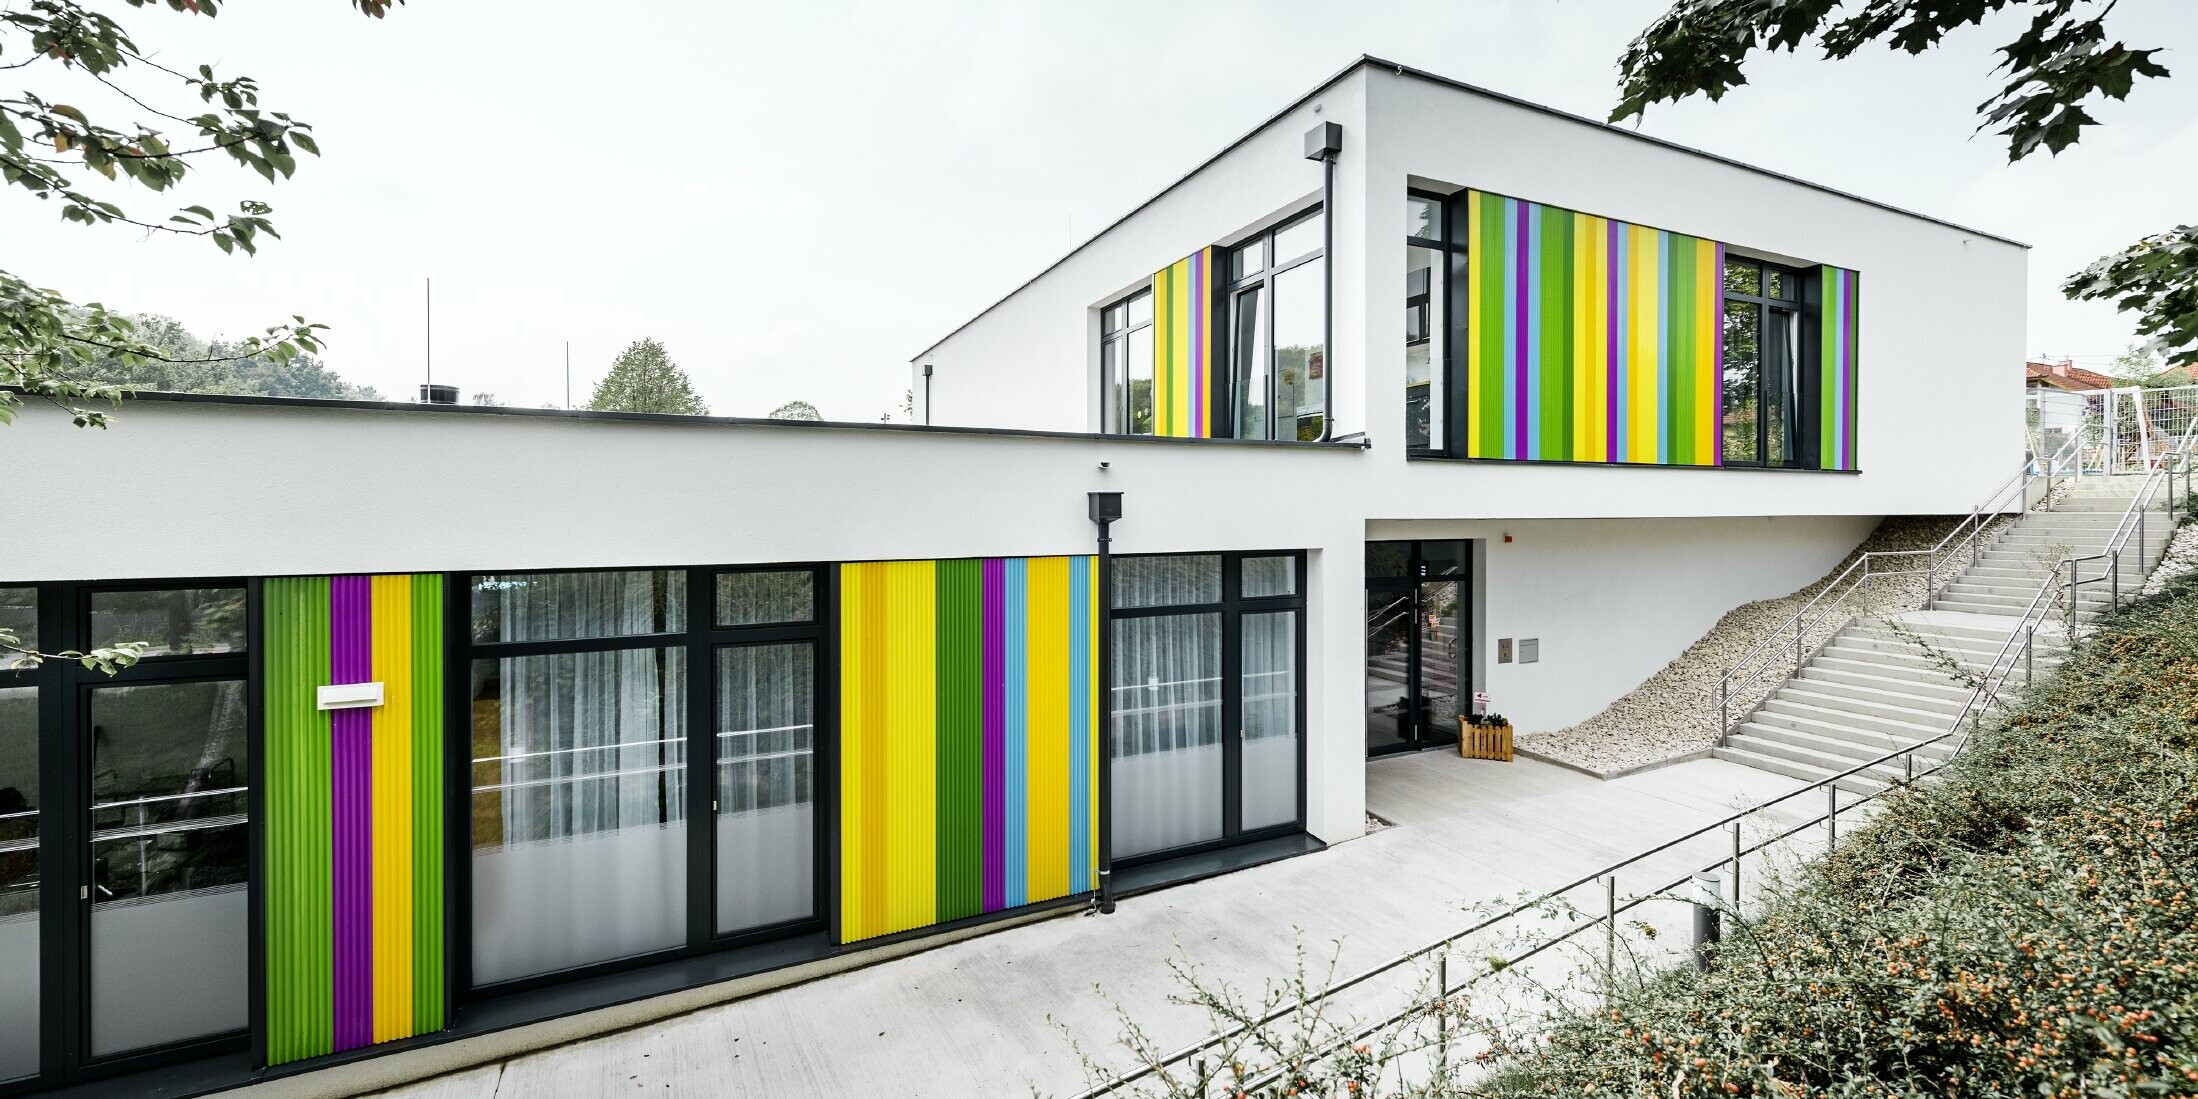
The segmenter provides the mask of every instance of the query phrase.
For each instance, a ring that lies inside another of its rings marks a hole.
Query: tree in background
[[[630,345],[615,359],[609,372],[598,383],[587,407],[592,410],[699,415],[708,415],[708,407],[694,391],[686,374],[670,361],[662,345],[653,339],[642,339]]]
[[[1875,40],[1916,55],[1929,49],[1950,33],[2008,8],[2031,18],[2022,34],[1999,50],[2006,85],[1978,107],[1980,132],[1988,130],[2008,138],[2010,163],[2042,149],[2054,155],[2080,140],[2083,128],[2097,124],[2085,106],[2096,98],[2125,100],[2138,78],[2165,78],[2170,72],[2154,59],[2159,49],[2136,49],[2108,39],[2104,23],[2116,0],[1869,0],[1842,18],[1843,0],[1680,0],[1632,42],[1620,59],[1621,99],[1610,120],[1641,116],[1650,104],[1704,94],[1714,101],[1746,81],[1742,65],[1756,48],[1793,51],[1812,36],[1828,59],[1843,59]],[[2198,351],[2198,226],[2185,224],[2147,237],[2067,278],[2061,290],[2076,300],[2113,300],[2121,310],[2138,313],[2137,332],[2171,355]]]
[[[110,385],[125,390],[371,400],[384,399],[373,387],[351,385],[309,353],[300,353],[289,358],[249,357],[235,343],[202,340],[174,319],[161,315],[141,314],[130,319],[137,339],[159,350],[160,358],[128,357],[106,349],[70,373],[77,383]]]
[[[815,406],[805,401],[795,400],[783,404],[768,414],[768,418],[785,420],[821,421],[823,417]]]
[[[260,106],[257,81],[242,75],[218,76],[213,66],[147,56],[118,22],[79,0],[39,0],[0,10],[0,70],[22,73],[13,89],[0,89],[0,184],[47,203],[65,220],[87,226],[125,226],[139,233],[206,238],[225,253],[254,253],[261,238],[277,237],[266,202],[246,198],[231,215],[193,204],[150,219],[133,216],[105,193],[171,190],[205,159],[249,169],[271,184],[293,175],[298,154],[319,155],[308,124]],[[0,380],[68,411],[78,426],[106,426],[106,414],[86,405],[118,402],[126,387],[80,376],[103,355],[128,365],[228,361],[238,357],[284,363],[320,348],[323,327],[296,316],[217,354],[177,357],[140,333],[135,322],[95,302],[80,305],[10,270],[0,269]],[[199,18],[216,17],[220,0],[121,0],[133,8],[160,7]],[[348,0],[361,13],[378,18],[399,0]],[[0,390],[0,424],[9,421],[23,396]],[[78,168],[100,179],[80,180]]]

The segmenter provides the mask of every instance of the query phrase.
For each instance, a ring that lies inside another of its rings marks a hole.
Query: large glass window
[[[813,642],[721,646],[716,653],[716,932],[732,934],[808,918],[815,914],[816,846],[815,678]]]
[[[1436,198],[1410,195],[1407,200],[1405,331],[1405,430],[1408,449],[1421,451],[1440,450],[1444,446],[1445,362],[1443,347],[1445,250],[1442,243],[1442,203]]]
[[[1152,434],[1154,430],[1154,350],[1152,338],[1153,302],[1151,290],[1142,290],[1101,310],[1101,346],[1102,431],[1117,434]]]
[[[141,656],[232,653],[245,648],[245,592],[242,587],[100,591],[90,595],[90,643],[97,648],[132,641],[146,644]]]
[[[0,651],[0,1082],[31,1075],[38,1071],[40,1036],[39,794],[38,691],[32,673],[8,669],[9,654]],[[0,588],[0,628],[26,647],[37,646],[35,588]]]
[[[1801,427],[1806,390],[1802,383],[1799,331],[1800,280],[1793,271],[1751,259],[1731,257],[1724,270],[1722,400],[1720,441],[1723,464],[1780,467],[1798,465],[1800,450],[1796,436]]]
[[[89,706],[91,801],[89,848],[91,1053],[104,1056],[242,1029],[248,1021],[247,758],[245,682],[240,680],[107,686],[93,689]]]
[[[1256,837],[1299,825],[1302,747],[1300,742],[1301,556],[1294,554],[1129,556],[1114,560],[1114,649],[1110,689],[1113,847],[1116,858],[1133,859]]]
[[[1316,210],[1231,250],[1230,322],[1232,340],[1230,406],[1233,431],[1238,438],[1318,440],[1326,434],[1327,375],[1325,258],[1322,249],[1324,214]]]
[[[685,650],[637,641],[632,647],[607,647],[598,639],[668,632],[684,626],[684,572],[605,572],[482,576],[472,582],[472,611],[476,640],[471,680],[473,980],[490,984],[671,948],[687,941]],[[498,644],[527,646],[499,653]]]

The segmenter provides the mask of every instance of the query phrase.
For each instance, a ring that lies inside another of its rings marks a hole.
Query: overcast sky
[[[874,420],[901,401],[909,357],[1363,52],[1599,118],[1614,100],[1615,58],[1661,0],[1451,0],[1433,3],[1143,2],[640,3],[418,1],[377,23],[336,0],[232,0],[212,22],[152,9],[121,16],[167,64],[209,62],[259,78],[266,106],[312,122],[325,154],[276,189],[220,167],[201,173],[184,198],[229,210],[238,196],[267,197],[283,236],[252,259],[223,257],[206,243],[64,226],[37,202],[0,202],[8,267],[76,298],[174,316],[202,335],[240,336],[295,312],[332,325],[327,362],[352,381],[409,394],[423,370],[422,278],[434,277],[434,376],[515,404],[563,404],[566,341],[576,403],[627,342],[659,338],[719,414],[761,415],[788,399],[809,399],[830,419]],[[2063,157],[2007,166],[2000,140],[1971,137],[1974,107],[1993,90],[1991,51],[2019,29],[2004,18],[1918,60],[1877,50],[1843,64],[1781,54],[1751,68],[1751,84],[1724,100],[1651,109],[1649,133],[2032,243],[2028,347],[2102,364],[2132,341],[2132,326],[2108,306],[2067,304],[2056,291],[2061,276],[2143,234],[2198,217],[2198,3],[2123,3],[2113,29],[2136,45],[2166,46],[2174,78],[2141,85],[2133,102],[2096,109],[2103,125]],[[166,200],[131,198],[132,212],[166,214]]]

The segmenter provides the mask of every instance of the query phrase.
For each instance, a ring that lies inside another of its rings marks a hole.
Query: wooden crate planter
[[[1510,762],[1513,758],[1513,728],[1508,722],[1491,725],[1474,725],[1461,718],[1459,744],[1461,757],[1472,759],[1484,759]]]

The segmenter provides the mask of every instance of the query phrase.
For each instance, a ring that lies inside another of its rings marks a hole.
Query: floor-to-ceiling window
[[[677,570],[477,575],[471,584],[472,976],[476,984],[490,984],[668,949],[687,942],[686,572]]]
[[[1295,554],[1125,556],[1114,560],[1113,674],[1110,681],[1113,853],[1119,860],[1198,848],[1296,828],[1302,820],[1302,556]]]
[[[1799,326],[1801,295],[1800,278],[1788,268],[1741,257],[1728,257],[1723,274],[1723,291],[1721,447],[1723,464],[1780,467],[1799,465],[1801,451],[1798,436],[1806,391],[1802,383]]]
[[[1446,356],[1446,285],[1453,260],[1444,235],[1445,214],[1443,200],[1433,195],[1409,194],[1406,201],[1407,221],[1405,280],[1405,433],[1408,450],[1436,454],[1445,449],[1450,385]]]
[[[208,584],[0,585],[0,629],[10,640],[0,655],[0,1082],[39,1074],[47,1084],[65,1083],[179,1057],[240,1047],[248,1020],[250,754],[247,695],[247,600],[241,581]],[[127,644],[139,659],[108,672],[69,659],[27,660],[27,651],[95,650]]]
[[[1231,427],[1236,438],[1318,441],[1326,431],[1327,378],[1325,258],[1323,248],[1324,214],[1316,209],[1231,249],[1228,262]]]

